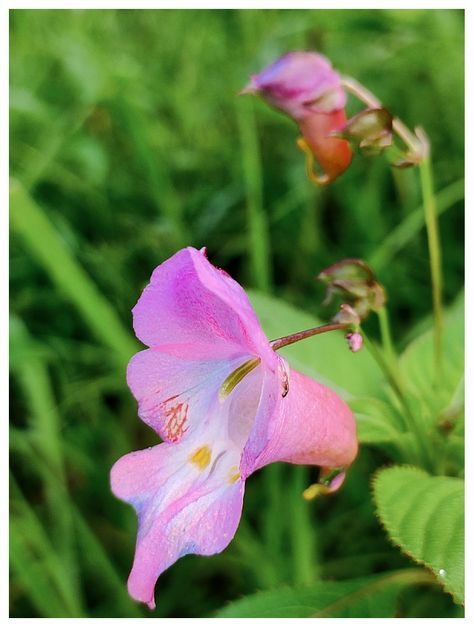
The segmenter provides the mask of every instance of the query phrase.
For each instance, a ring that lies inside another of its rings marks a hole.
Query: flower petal
[[[159,575],[179,558],[187,554],[209,555],[223,551],[235,534],[241,515],[244,490],[244,483],[237,474],[229,474],[236,459],[232,452],[206,450],[206,445],[196,448],[193,452],[179,444],[172,445],[165,443],[152,448],[124,456],[112,467],[111,478],[112,491],[115,495],[133,505],[138,514],[139,524],[135,558],[128,582],[128,590],[132,597],[154,608],[154,586]]]
[[[277,460],[297,464],[309,464],[332,468],[349,466],[356,457],[358,449],[355,418],[347,405],[333,390],[294,370],[290,370],[288,394],[279,402],[278,408],[268,426],[268,436],[267,445],[255,462],[253,471]]]
[[[242,287],[224,272],[213,266],[202,251],[189,247],[180,251],[156,268],[152,275],[150,284],[146,287],[133,310],[134,326],[137,337],[145,344],[151,347],[170,344],[183,346],[184,351],[191,349],[194,357],[213,358],[218,359],[244,352],[260,356],[271,349],[248,299]]]
[[[257,75],[252,76],[251,88],[246,91],[258,91],[270,104],[286,113],[298,121],[315,112],[322,112],[327,113],[344,108],[346,101],[346,95],[341,83],[340,76],[335,72],[330,63],[324,56],[316,53],[304,51],[294,51],[284,55]]]
[[[196,359],[191,346],[187,352],[182,353],[182,346],[169,346],[152,348],[138,353],[130,360],[127,371],[127,382],[139,405],[138,413],[141,419],[155,430],[164,441],[177,442],[186,434],[190,433],[196,426],[203,427],[214,406],[218,402],[219,390],[226,378],[240,365],[248,360],[248,356],[242,355],[229,359]]]
[[[328,183],[336,178],[348,168],[352,160],[352,150],[348,140],[332,136],[331,133],[338,131],[345,125],[346,119],[345,111],[343,109],[328,113],[316,113],[299,121],[299,126],[305,141],[328,178]]]

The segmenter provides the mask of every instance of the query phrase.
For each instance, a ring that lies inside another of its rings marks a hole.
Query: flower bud
[[[296,121],[303,135],[303,141],[297,144],[317,160],[323,171],[323,176],[311,175],[312,180],[320,184],[327,184],[336,178],[350,165],[352,152],[348,141],[332,135],[346,126],[346,115],[344,109],[346,101],[346,95],[339,76],[325,57],[314,52],[296,51],[285,54],[258,74],[252,76],[249,84],[241,93],[257,93],[272,106],[282,111]]]
[[[352,352],[358,352],[362,348],[363,344],[363,337],[360,333],[356,332],[351,332],[346,335],[346,340],[348,341],[349,347]]]
[[[366,154],[378,154],[391,145],[392,141],[392,122],[393,118],[389,112],[383,108],[369,108],[357,114],[349,120],[342,130],[333,134],[338,137],[342,137],[357,144]]]
[[[340,305],[340,310],[333,318],[333,322],[341,324],[353,325],[354,327],[358,327],[361,321],[358,313],[349,305],[344,303]]]
[[[359,259],[344,259],[330,266],[318,274],[317,279],[326,284],[326,296],[323,304],[329,304],[335,294],[340,295],[347,300],[360,319],[366,318],[371,310],[377,311],[383,307],[386,301],[385,289],[377,280],[371,268],[363,261]]]

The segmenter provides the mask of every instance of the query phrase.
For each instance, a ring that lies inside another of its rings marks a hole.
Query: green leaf
[[[293,367],[333,388],[346,398],[353,396],[380,396],[382,383],[382,374],[368,351],[364,350],[354,354],[350,352],[342,333],[332,332],[302,341],[283,349],[281,352]],[[300,310],[276,298],[252,290],[248,293],[267,337],[272,340],[285,335],[320,325],[320,320],[308,313]]]
[[[395,616],[398,595],[404,587],[432,581],[427,573],[416,569],[407,569],[386,574],[341,581],[321,581],[311,586],[292,588],[285,588],[260,592],[232,603],[218,612],[217,616],[221,618],[241,618],[288,617],[297,618],[304,617],[379,618]]]
[[[380,470],[375,476],[373,487],[378,514],[392,541],[417,562],[425,564],[433,573],[446,590],[452,594],[456,602],[462,603],[464,598],[464,483],[462,479],[443,476],[431,476],[419,469],[405,466],[395,466]]]
[[[445,316],[443,331],[443,375],[441,381],[436,381],[433,364],[433,330],[424,333],[412,342],[403,353],[400,359],[400,367],[405,383],[405,388],[410,395],[423,401],[428,408],[433,419],[437,418],[441,412],[450,406],[462,383],[464,375],[464,298],[461,294]]]
[[[389,442],[400,439],[403,432],[403,426],[393,407],[386,403],[377,399],[369,398],[362,398],[349,401],[350,406],[356,416],[358,439],[360,443],[376,443]]]

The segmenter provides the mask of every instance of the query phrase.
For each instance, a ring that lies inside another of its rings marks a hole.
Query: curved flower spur
[[[338,488],[357,453],[355,420],[348,406],[330,389],[291,368],[275,350],[299,338],[268,342],[246,295],[239,284],[207,260],[204,249],[185,248],[157,267],[133,311],[134,327],[137,337],[150,348],[135,355],[128,365],[127,381],[138,402],[140,417],[159,434],[164,442],[153,447],[125,455],[111,469],[111,482],[113,494],[134,506],[138,516],[138,533],[134,563],[128,581],[129,595],[154,609],[154,586],[159,575],[179,558],[187,554],[211,555],[223,551],[234,536],[241,516],[245,481],[257,469],[276,461],[320,466],[327,470],[328,492]]]

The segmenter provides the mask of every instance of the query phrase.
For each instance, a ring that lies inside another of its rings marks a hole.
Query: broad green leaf
[[[369,398],[363,398],[359,399],[353,399],[348,402],[356,417],[358,438],[360,443],[378,443],[394,441],[400,438],[404,430],[400,420],[394,410],[389,404],[377,399]]]
[[[420,469],[404,466],[396,466],[380,470],[375,477],[373,488],[378,514],[392,541],[417,562],[423,563],[431,569],[438,580],[458,603],[462,603],[464,598],[464,482],[460,478],[441,476],[431,476]]]
[[[314,378],[330,386],[347,398],[354,396],[380,396],[382,384],[382,374],[368,351],[364,349],[357,353],[351,353],[341,332],[333,332],[304,340],[286,348],[281,351],[293,367]],[[322,324],[317,318],[278,299],[252,290],[249,295],[263,328],[269,339],[274,339]]]
[[[217,616],[221,618],[257,618],[272,617],[279,618],[288,617],[297,618],[308,617],[373,618],[394,617],[396,612],[397,598],[403,587],[431,581],[431,577],[425,572],[415,569],[408,569],[373,576],[341,581],[322,581],[310,586],[270,590],[257,593],[232,603],[218,612]]]
[[[441,412],[450,406],[456,396],[464,378],[464,299],[462,294],[447,312],[445,316],[443,332],[443,373],[441,381],[436,381],[433,362],[433,330],[426,332],[420,336],[409,345],[400,358],[400,369],[402,373],[406,390],[411,395],[423,401],[430,413],[432,418],[437,418]]]

